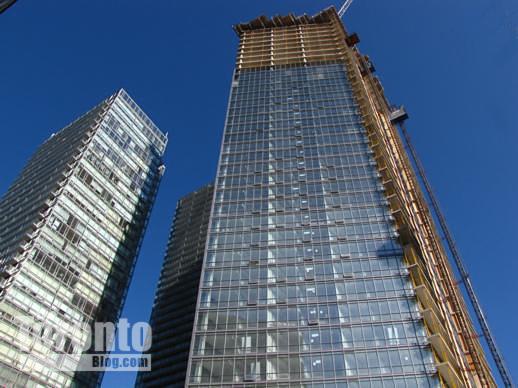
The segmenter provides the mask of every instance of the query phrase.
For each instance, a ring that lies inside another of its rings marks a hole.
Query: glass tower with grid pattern
[[[186,382],[187,386],[210,386],[401,387],[478,386],[482,378],[473,370],[473,354],[459,334],[457,317],[446,304],[444,278],[430,260],[442,259],[425,246],[433,239],[417,220],[425,214],[416,212],[409,196],[420,196],[410,169],[397,167],[405,161],[380,83],[372,74],[373,66],[355,47],[358,38],[346,32],[334,7],[313,16],[261,18],[233,27],[240,39],[216,181],[215,194],[200,285]],[[478,347],[476,355],[483,360],[484,355]]]
[[[185,196],[178,201],[164,261],[156,294],[150,322],[152,330],[152,344],[149,352],[152,358],[151,371],[139,373],[136,387],[160,387],[183,386],[186,374],[192,330],[195,315],[197,294],[207,236],[214,187],[211,183]]]
[[[116,322],[127,290],[140,244],[163,170],[162,157],[168,140],[124,90],[120,90],[87,113],[49,138],[39,148],[0,202],[0,385],[26,387],[96,386],[100,373],[75,373],[87,335],[87,329],[94,322]]]

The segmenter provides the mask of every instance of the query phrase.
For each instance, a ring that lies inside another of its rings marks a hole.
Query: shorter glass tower
[[[96,386],[100,376],[95,373],[75,373],[89,333],[88,328],[95,322],[114,322],[118,319],[150,212],[164,168],[161,160],[168,139],[122,89],[84,115],[49,138],[36,152],[0,202],[0,385],[27,387],[67,387],[76,383],[81,386]]]
[[[196,301],[207,235],[208,226],[213,194],[214,185],[210,184],[182,198],[178,202],[160,278],[151,317],[153,340],[150,352],[152,356],[151,372],[140,372],[137,381],[137,387],[183,387],[186,373],[195,311]]]

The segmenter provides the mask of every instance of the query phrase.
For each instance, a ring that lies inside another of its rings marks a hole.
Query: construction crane
[[[353,0],[346,0],[342,6],[340,8],[338,12],[339,17],[342,18],[345,13],[350,6],[352,4]]]
[[[440,209],[438,201],[427,178],[422,164],[417,154],[404,124],[404,122],[408,117],[403,107],[392,111],[392,122],[398,124],[401,131],[406,148],[409,150],[411,158],[416,168],[419,177],[424,187],[434,213],[437,218],[450,252],[453,257],[456,267],[461,277],[461,283],[463,284],[491,354],[500,375],[503,383],[506,388],[511,388],[515,387],[510,373],[505,364],[503,356],[497,346],[494,338],[491,332],[486,318],[476,295],[468,273],[455,242],[446,222],[445,217]]]

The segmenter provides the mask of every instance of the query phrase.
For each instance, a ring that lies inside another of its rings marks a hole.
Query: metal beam
[[[491,332],[486,318],[476,295],[466,268],[449,229],[444,216],[440,209],[437,199],[425,174],[424,168],[411,142],[411,140],[402,120],[399,124],[406,146],[417,169],[418,175],[424,186],[435,214],[439,222],[440,226],[460,275],[470,301],[477,318],[487,344],[504,384],[508,388],[514,388],[515,386],[510,373],[505,364],[503,356],[497,347],[496,342]]]

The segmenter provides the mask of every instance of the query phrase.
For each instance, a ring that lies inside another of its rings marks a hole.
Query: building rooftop
[[[275,27],[285,27],[299,25],[317,24],[330,22],[334,19],[340,19],[334,6],[331,6],[313,16],[309,16],[306,14],[300,16],[296,16],[291,13],[285,16],[273,16],[271,19],[266,16],[259,16],[258,18],[254,19],[247,23],[242,23],[234,25],[233,28],[237,35],[241,36],[244,32],[249,31]]]
[[[149,117],[131,97],[131,96],[122,88],[117,91],[117,96],[120,96],[129,106],[137,116],[138,116],[151,132],[161,152],[164,151],[168,141],[168,133],[165,133],[160,130]]]

